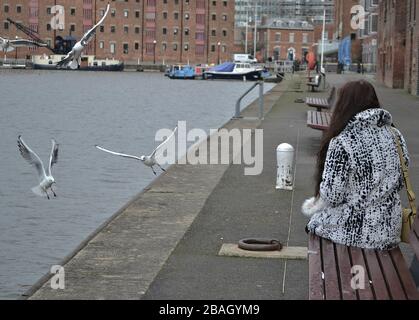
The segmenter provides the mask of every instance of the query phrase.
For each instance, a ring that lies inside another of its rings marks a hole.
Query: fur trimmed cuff
[[[306,200],[305,201],[302,206],[301,210],[303,214],[307,217],[311,218],[314,214],[323,209],[326,207],[326,203],[320,198],[313,197]]]

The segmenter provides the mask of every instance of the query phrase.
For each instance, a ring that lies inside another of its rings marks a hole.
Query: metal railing
[[[232,119],[237,119],[244,118],[240,115],[241,111],[241,102],[245,96],[246,97],[255,87],[259,86],[259,119],[263,119],[264,113],[264,85],[263,81],[259,81],[254,84],[237,100],[235,108],[235,115]]]

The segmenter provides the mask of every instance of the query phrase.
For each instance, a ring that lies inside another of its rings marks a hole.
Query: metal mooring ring
[[[282,250],[282,245],[279,240],[273,239],[242,239],[244,240],[240,240],[238,245],[240,249],[242,249],[248,251],[278,251]]]

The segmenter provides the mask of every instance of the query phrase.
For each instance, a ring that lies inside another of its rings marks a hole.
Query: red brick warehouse
[[[235,1],[230,0],[112,0],[109,14],[86,53],[95,55],[99,58],[113,58],[133,63],[139,62],[174,63],[215,63],[219,60],[230,60],[233,54]],[[38,33],[40,38],[45,40],[53,45],[57,36],[65,37],[70,35],[78,39],[102,16],[108,2],[107,0],[30,0],[26,1],[16,0],[3,0],[0,9],[0,36],[7,38],[14,38],[18,36],[23,38],[28,37],[6,20],[10,18],[27,26]],[[65,8],[65,26],[63,30],[56,30],[50,25],[53,14],[51,9],[58,4]],[[47,49],[37,48],[33,49],[19,48],[17,54],[17,58],[24,58],[36,54],[48,53]],[[8,55],[13,58],[17,53],[13,52]]]

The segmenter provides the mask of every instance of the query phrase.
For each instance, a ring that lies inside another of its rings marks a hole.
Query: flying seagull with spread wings
[[[46,43],[42,43],[31,40],[17,38],[12,40],[0,37],[0,49],[4,52],[10,52],[14,50],[19,47],[46,47],[47,45]]]
[[[58,145],[54,139],[52,139],[52,147],[50,156],[49,160],[49,164],[47,173],[41,160],[37,154],[29,148],[29,147],[22,139],[20,135],[18,138],[18,144],[19,150],[23,158],[29,162],[29,164],[34,166],[38,174],[39,181],[39,185],[31,189],[37,195],[42,196],[46,195],[49,200],[50,198],[47,191],[50,189],[56,198],[56,194],[52,188],[52,185],[56,183],[51,173],[53,165],[57,163],[58,157]]]
[[[85,33],[81,40],[74,45],[72,49],[61,61],[57,63],[57,68],[65,68],[69,67],[72,69],[77,69],[80,65],[82,52],[86,46],[93,38],[96,32],[96,29],[102,24],[106,17],[108,13],[110,8],[110,4],[108,3],[106,10],[103,16],[98,23]]]
[[[100,150],[111,154],[123,157],[140,161],[145,165],[151,168],[155,176],[157,174],[156,173],[153,167],[158,166],[162,171],[166,171],[166,170],[162,168],[156,159],[156,155],[157,151],[163,147],[175,134],[176,130],[177,132],[177,127],[175,127],[175,128],[171,134],[149,155],[147,156],[143,155],[141,156],[137,156],[120,153],[109,150],[97,145],[95,147]]]

